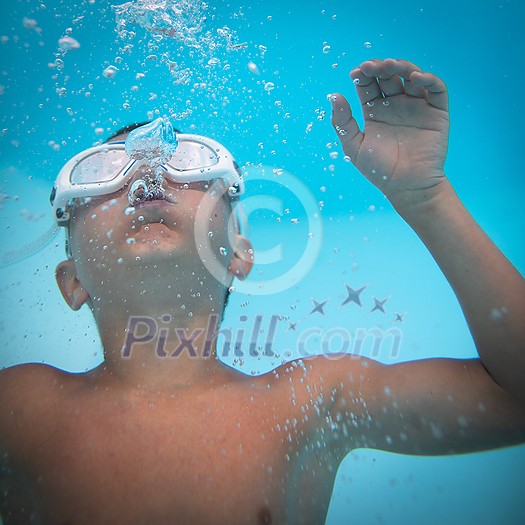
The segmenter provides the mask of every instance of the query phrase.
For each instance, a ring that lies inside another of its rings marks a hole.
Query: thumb
[[[349,104],[345,97],[338,93],[328,95],[332,105],[332,124],[342,145],[344,153],[354,162],[364,137],[363,133],[359,129],[358,125],[353,115]]]

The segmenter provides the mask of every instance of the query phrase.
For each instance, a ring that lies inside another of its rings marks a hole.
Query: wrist
[[[412,219],[422,216],[429,216],[447,208],[455,201],[459,203],[459,198],[447,178],[443,176],[439,183],[432,187],[423,189],[411,190],[407,190],[400,192],[388,197],[388,199],[398,213],[408,222]]]

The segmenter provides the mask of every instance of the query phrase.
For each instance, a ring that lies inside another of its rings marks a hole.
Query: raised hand
[[[407,61],[388,59],[366,61],[349,73],[356,87],[366,121],[364,131],[360,130],[347,100],[340,94],[333,94],[329,97],[333,107],[332,122],[345,153],[360,172],[393,202],[406,204],[417,203],[431,198],[445,178],[444,167],[448,145],[449,120],[447,91],[444,82],[431,73],[423,73],[419,67]]]

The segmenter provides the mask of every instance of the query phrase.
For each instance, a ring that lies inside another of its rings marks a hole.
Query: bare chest
[[[143,400],[100,404],[71,404],[62,413],[37,460],[32,462],[28,477],[37,507],[37,513],[43,517],[43,523],[77,525],[85,523],[201,524],[208,523],[243,524],[288,523],[287,499],[294,476],[294,459],[302,439],[300,426],[277,405],[249,397],[245,400],[224,398],[211,404],[202,398],[175,403]]]

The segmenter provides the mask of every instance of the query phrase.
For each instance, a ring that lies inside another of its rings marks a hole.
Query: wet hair
[[[122,127],[116,131],[103,142],[107,143],[113,139],[121,135],[130,133],[132,131],[142,126],[149,124],[151,121],[145,121],[141,122],[135,122]],[[70,227],[68,222],[66,229],[66,235],[65,248],[67,257],[72,259],[72,254],[70,246]],[[226,289],[222,313],[220,321],[222,323],[224,316],[224,312],[228,303],[229,297],[231,293],[228,287]],[[233,208],[233,204],[239,200],[238,196],[228,198]],[[235,169],[239,171],[239,167],[235,161],[234,162]],[[174,129],[175,133],[182,133],[178,129]]]

